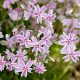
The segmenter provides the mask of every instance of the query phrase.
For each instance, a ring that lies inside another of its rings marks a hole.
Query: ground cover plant
[[[0,0],[0,80],[80,80],[80,0]]]

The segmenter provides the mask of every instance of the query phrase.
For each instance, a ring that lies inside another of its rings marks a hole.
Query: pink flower
[[[4,56],[1,56],[0,54],[0,71],[2,72],[3,69],[4,71],[5,64],[6,62],[4,60]]]
[[[10,1],[9,0],[5,0],[3,4],[3,8],[8,9],[6,8],[10,9],[11,8]]]
[[[36,17],[37,21],[37,23],[42,23],[42,21],[43,15],[46,10],[46,7],[44,6],[43,5],[40,9],[39,5],[35,6],[34,7],[33,16]]]
[[[15,62],[14,64],[15,60],[11,61],[13,60],[9,61],[7,61],[6,64],[6,69],[10,70],[11,71],[15,69],[14,67],[16,63]]]
[[[56,17],[56,16],[57,15],[53,14],[53,10],[49,10],[48,15],[47,13],[43,14],[45,15],[43,16],[46,22],[53,22]]]
[[[29,12],[25,10],[24,12],[24,16],[25,20],[29,20],[30,16],[31,18],[32,13],[30,10]]]
[[[31,40],[29,39],[30,37],[30,31],[27,30],[25,34],[25,32],[22,32],[22,34],[19,34],[15,35],[15,36],[17,40],[20,44],[21,45],[25,45],[26,48],[29,48],[30,47],[29,43],[31,43]]]
[[[9,10],[9,13],[8,13],[11,20],[16,21],[16,20],[20,20],[22,17],[22,13],[20,9],[19,8],[15,8],[17,9]]]
[[[33,47],[32,52],[34,52],[38,53],[38,50],[40,53],[43,49],[42,44],[43,46],[43,42],[40,40],[39,42],[36,37],[32,36],[31,40],[32,38],[31,47]]]
[[[14,61],[15,57],[15,55],[7,49],[5,52],[7,56],[7,59],[13,61]]]
[[[73,19],[66,19],[62,21],[63,25],[70,26],[71,24],[72,28],[80,28],[80,21],[77,19],[71,18]]]
[[[11,7],[10,3],[11,4],[13,4],[19,0],[5,0],[3,4],[3,6],[6,10],[7,8],[10,9]]]
[[[78,39],[76,35],[71,33],[68,34],[68,35],[65,33],[62,34],[64,35],[61,35],[60,45],[63,45],[64,46],[63,49],[67,49],[71,46],[75,47],[75,43],[78,42]]]
[[[27,76],[27,72],[30,72],[30,74],[32,69],[31,66],[33,65],[33,61],[31,60],[27,60],[29,61],[25,64],[26,63],[22,60],[19,60],[18,63],[18,65],[13,66],[15,67],[15,71],[16,73],[21,72],[21,76],[27,77],[25,76]]]
[[[51,1],[51,2],[47,4],[47,9],[52,10],[54,10],[56,7],[56,3],[55,3]]]
[[[44,46],[50,47],[51,44],[52,46],[52,42],[50,41],[52,37],[52,35],[51,30],[46,28],[45,32],[43,33],[43,37],[41,39],[43,42]]]
[[[9,48],[13,48],[14,43],[15,45],[15,39],[13,35],[10,39],[10,35],[6,34],[6,44]]]
[[[43,64],[42,63],[38,63],[36,64],[35,65],[35,72],[40,73],[38,74],[43,74],[46,70]]]
[[[78,57],[80,57],[80,51],[75,51],[75,49],[72,45],[72,47],[68,48],[68,50],[62,50],[61,52],[62,54],[66,54],[67,55],[62,58],[66,61],[64,62],[68,62],[70,59],[74,62],[75,62],[79,60]]]
[[[24,16],[25,20],[27,20],[32,17],[33,13],[33,7],[30,3],[30,5],[28,5],[28,9],[26,10],[24,10]]]
[[[18,61],[21,60],[22,60],[26,61],[27,59],[26,53],[27,54],[26,50],[22,51],[22,49],[19,49],[17,52],[17,54],[15,56]]]
[[[39,1],[37,0],[30,0],[29,3],[30,4],[33,6],[35,6],[35,4]]]

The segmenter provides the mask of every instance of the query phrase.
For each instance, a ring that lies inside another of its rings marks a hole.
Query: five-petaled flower
[[[4,61],[4,56],[1,56],[0,54],[0,69],[1,73],[3,69],[4,70],[5,65],[6,61]]]
[[[27,59],[27,55],[26,57],[27,51],[26,50],[22,51],[22,49],[19,49],[17,52],[16,56],[15,54],[15,59],[17,60],[21,60],[26,61]]]
[[[75,49],[72,45],[72,47],[68,48],[68,50],[62,50],[61,52],[62,54],[66,54],[67,55],[62,58],[66,61],[64,62],[68,62],[70,59],[74,62],[76,62],[80,59],[77,57],[80,57],[80,51],[75,51]]]
[[[41,63],[36,63],[35,66],[35,72],[40,73],[38,74],[43,74],[46,70],[43,64]]]
[[[15,71],[16,73],[21,72],[21,76],[27,77],[25,76],[27,76],[27,72],[30,72],[30,74],[32,69],[31,66],[33,65],[33,61],[31,59],[29,60],[28,61],[25,65],[25,62],[23,60],[19,60],[18,63],[18,65],[13,66],[15,67]]]
[[[62,37],[59,38],[61,38],[60,42],[61,43],[59,44],[65,46],[62,48],[67,50],[70,46],[72,46],[76,48],[75,45],[76,42],[78,42],[78,39],[76,35],[71,33],[70,33],[67,35],[66,33],[62,33],[64,34],[60,36]]]
[[[37,18],[37,23],[42,23],[42,19],[44,14],[46,10],[46,7],[44,6],[43,5],[40,9],[39,5],[35,6],[34,7],[33,16]]]

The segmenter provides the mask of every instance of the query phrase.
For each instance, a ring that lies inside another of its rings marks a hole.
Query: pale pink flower
[[[27,60],[29,61],[25,64],[26,63],[22,60],[19,60],[18,63],[18,65],[13,66],[15,67],[15,71],[16,73],[21,72],[21,76],[27,77],[25,76],[27,76],[27,72],[31,73],[32,69],[31,66],[33,65],[33,61],[31,60]]]
[[[15,56],[12,52],[7,49],[5,52],[7,56],[7,59],[13,61],[14,61],[15,57]]]
[[[45,21],[49,23],[49,22],[53,22],[56,17],[56,16],[57,15],[53,14],[53,10],[49,10],[48,15],[46,12],[43,17]]]
[[[3,6],[6,10],[7,8],[10,9],[11,8],[11,4],[13,4],[19,0],[5,0],[3,4]]]
[[[11,20],[16,21],[16,20],[20,20],[22,17],[22,11],[18,8],[14,8],[16,9],[11,10],[13,9],[9,10],[9,13],[8,13]]]
[[[80,28],[80,21],[77,19],[71,18],[73,19],[65,19],[62,21],[63,25],[70,26],[72,26],[72,28]]]
[[[67,55],[62,58],[66,61],[64,62],[68,62],[70,59],[74,62],[76,62],[80,59],[77,58],[80,57],[80,51],[75,51],[75,49],[72,45],[72,47],[68,48],[68,50],[62,50],[61,53]]]
[[[27,51],[25,50],[22,51],[22,49],[19,49],[17,52],[17,54],[15,56],[18,61],[21,60],[22,60],[26,61],[27,59],[27,55],[26,57]]]
[[[10,39],[10,35],[6,34],[6,44],[9,48],[13,48],[13,46],[15,43],[15,37],[13,35]]]
[[[32,36],[31,40],[32,39],[31,45],[30,43],[31,47],[33,47],[32,52],[34,52],[38,53],[38,50],[40,53],[43,49],[42,44],[43,46],[43,42],[40,40],[39,42],[36,37]]]
[[[36,63],[35,66],[35,72],[40,73],[38,74],[43,74],[46,70],[43,64],[41,63]]]
[[[15,64],[15,60],[11,61],[13,60],[9,61],[7,61],[6,64],[6,69],[10,71],[14,70],[15,68],[14,67],[16,63]]]
[[[29,43],[31,43],[31,40],[29,39],[30,37],[30,31],[27,30],[25,34],[25,32],[22,32],[22,34],[19,34],[15,35],[15,36],[17,40],[20,44],[21,45],[25,45],[26,48],[29,48],[30,47]]]
[[[56,3],[55,3],[51,1],[51,2],[47,4],[47,9],[52,10],[54,10],[56,7]]]
[[[1,56],[0,54],[0,69],[1,73],[3,69],[4,70],[5,65],[6,61],[4,61],[4,56]]]
[[[51,39],[52,37],[51,31],[50,30],[46,30],[45,33],[44,33],[42,38],[41,39],[43,42],[44,46],[50,47],[50,45],[52,45]]]
[[[35,6],[35,4],[39,1],[37,0],[30,0],[29,3],[30,5]]]
[[[24,10],[24,18],[25,20],[29,20],[33,15],[33,7],[30,5],[32,4],[28,5],[28,6],[27,10]]]
[[[78,42],[78,39],[76,35],[71,33],[68,34],[68,35],[65,33],[62,34],[64,35],[61,35],[60,39],[61,37],[60,44],[61,45],[65,46],[63,48],[63,49],[67,49],[72,46],[75,47],[75,43]]]
[[[39,5],[35,6],[34,7],[33,16],[36,17],[37,21],[37,23],[42,23],[43,14],[45,13],[46,9],[45,5],[44,7],[43,5],[40,9]]]

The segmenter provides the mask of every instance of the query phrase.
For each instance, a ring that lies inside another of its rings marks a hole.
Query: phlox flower
[[[11,61],[6,61],[6,69],[10,71],[14,70],[15,68],[14,67],[16,63],[15,64],[15,60],[9,60]]]
[[[25,10],[24,11],[24,18],[25,20],[29,20],[29,17],[30,19],[33,15],[33,6],[30,4],[29,4],[27,9]]]
[[[39,1],[37,0],[30,0],[29,3],[30,4],[33,6],[35,6],[35,4]]]
[[[17,42],[21,43],[19,44],[21,45],[25,45],[26,48],[29,48],[30,47],[29,43],[31,43],[31,40],[29,39],[30,37],[30,31],[27,30],[26,33],[24,32],[21,33],[23,34],[19,34],[15,35]]]
[[[43,74],[46,70],[43,64],[41,63],[36,63],[35,66],[35,72],[40,73],[38,74]]]
[[[36,17],[37,21],[37,23],[42,23],[43,14],[45,13],[46,9],[45,5],[44,7],[43,5],[40,9],[39,5],[35,6],[34,5],[33,17]]]
[[[8,60],[14,61],[15,57],[15,56],[12,52],[7,49],[5,52],[6,55]]]
[[[80,21],[77,19],[71,18],[73,19],[65,19],[62,21],[63,25],[70,26],[72,26],[72,28],[80,28]]]
[[[27,72],[31,73],[32,68],[30,67],[33,65],[33,61],[31,60],[27,60],[29,61],[25,64],[26,63],[22,60],[19,60],[17,65],[13,66],[15,67],[15,71],[16,73],[21,72],[21,76],[27,77],[25,76],[27,76]]]
[[[27,55],[26,57],[27,51],[25,50],[22,51],[22,49],[20,49],[17,51],[17,55],[16,53],[15,57],[18,61],[21,60],[26,61],[27,59]]]
[[[52,36],[51,30],[46,30],[44,33],[42,38],[41,39],[43,42],[44,46],[46,46],[50,47],[51,44],[52,46],[52,42],[49,40],[53,37]]]
[[[31,47],[33,47],[32,52],[34,52],[38,53],[38,50],[40,53],[43,49],[42,45],[43,47],[43,43],[42,40],[38,41],[36,37],[32,36],[31,40],[32,39],[31,45],[30,43]]]
[[[62,37],[59,38],[61,38],[60,42],[61,43],[59,44],[65,46],[62,48],[67,50],[70,46],[72,46],[76,48],[75,45],[76,42],[78,42],[78,39],[76,35],[71,33],[70,33],[67,35],[66,33],[62,33],[64,34],[60,36]]]
[[[15,37],[13,35],[10,39],[10,35],[6,34],[6,43],[5,43],[9,48],[13,48],[13,46],[15,43]]]
[[[11,4],[13,4],[19,0],[5,0],[3,4],[3,8],[8,9],[6,8],[10,9],[11,7],[10,3]]]
[[[3,69],[4,70],[5,65],[6,61],[4,61],[4,56],[1,56],[0,54],[0,69],[1,73]]]
[[[52,10],[54,10],[56,7],[56,3],[51,1],[51,2],[47,4],[47,9]]]
[[[62,58],[66,61],[64,62],[68,62],[70,59],[74,62],[76,62],[80,59],[77,58],[80,57],[80,51],[75,51],[75,49],[72,45],[72,47],[68,48],[68,50],[62,50],[61,53],[67,55]]]
[[[55,17],[56,19],[56,14],[53,14],[53,10],[49,10],[48,14],[46,13],[45,12],[44,18],[47,22],[51,22],[54,21]]]
[[[8,14],[9,14],[10,19],[14,21],[19,20],[22,18],[22,11],[18,8],[13,9],[9,10]]]

